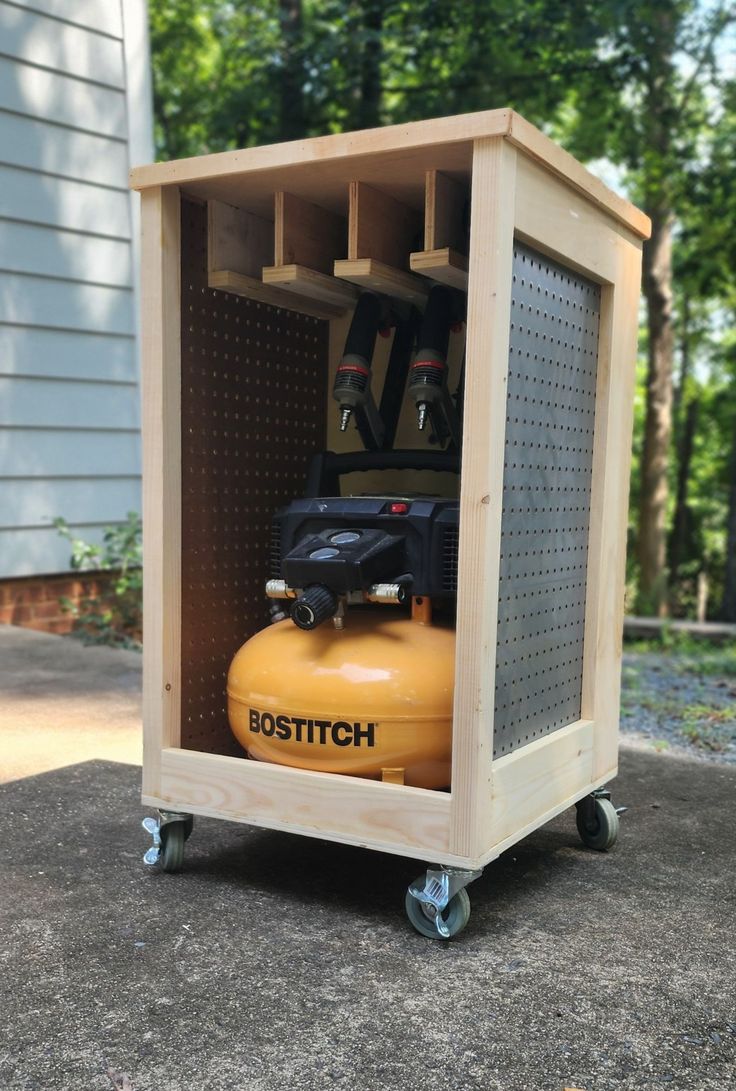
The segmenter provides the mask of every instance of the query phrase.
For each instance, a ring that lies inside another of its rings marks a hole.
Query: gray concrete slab
[[[139,763],[141,759],[141,654],[102,646],[85,646],[75,639],[37,632],[10,625],[0,625],[0,782],[86,760],[97,759]]]
[[[725,1091],[736,1075],[736,980],[733,809],[736,796],[736,768],[625,749],[614,797],[629,806],[618,847],[604,855],[579,845],[571,812],[561,816],[493,863],[470,891],[474,910],[466,932],[448,945],[423,939],[409,928],[402,907],[404,889],[418,871],[413,861],[222,822],[198,819],[181,876],[144,868],[138,767],[100,759],[47,768],[11,779],[0,788],[0,958],[0,1088],[5,1091],[272,1091],[324,1088],[367,1091],[469,1089],[473,1091],[627,1091],[640,1088]],[[104,684],[96,664],[96,701],[117,684],[114,666]],[[82,664],[75,685],[84,693]]]

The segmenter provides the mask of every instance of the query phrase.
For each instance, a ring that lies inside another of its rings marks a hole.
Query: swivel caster
[[[170,873],[181,871],[183,863],[185,843],[193,831],[193,817],[175,812],[159,811],[160,821],[148,816],[142,823],[144,829],[152,836],[153,844],[144,855],[144,863],[151,865],[158,864],[163,871]]]
[[[466,926],[470,917],[470,900],[465,887],[483,873],[479,870],[475,871],[444,867],[429,870],[408,887],[405,899],[405,909],[410,922],[419,933],[430,939],[448,939],[460,933]]]
[[[576,807],[576,822],[579,835],[586,846],[599,851],[606,851],[616,843],[619,832],[619,814],[611,801],[610,792],[604,789],[599,789],[577,802]]]

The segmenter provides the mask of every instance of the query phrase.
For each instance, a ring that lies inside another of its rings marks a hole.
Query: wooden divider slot
[[[347,224],[343,217],[287,192],[275,193],[275,266],[294,264],[301,265],[330,275],[335,258],[345,252],[347,240]]]
[[[343,312],[353,306],[358,292],[351,284],[332,276],[335,257],[345,252],[347,237],[347,225],[344,218],[290,193],[281,191],[275,194],[275,245],[274,264],[263,268],[262,277],[264,284],[279,288],[336,308]]]
[[[334,275],[365,288],[369,288],[423,306],[428,292],[427,286],[409,271],[409,256],[421,233],[421,213],[404,205],[388,194],[358,181],[352,181],[349,188],[348,255],[347,260],[337,260],[334,265]]]
[[[429,251],[442,248],[451,248],[466,256],[468,251],[466,205],[468,198],[464,185],[437,170],[429,170],[425,176],[425,232],[424,250]]]
[[[264,266],[272,266],[274,259],[274,223],[252,213],[216,200],[210,200],[208,204],[208,286],[274,306],[326,319],[337,317],[346,308],[326,302],[318,302],[282,288],[264,283],[262,277]]]
[[[411,269],[441,283],[466,291],[467,285],[468,257],[466,211],[467,195],[463,184],[436,170],[428,170],[425,176],[425,219],[424,250],[412,253],[410,257]]]

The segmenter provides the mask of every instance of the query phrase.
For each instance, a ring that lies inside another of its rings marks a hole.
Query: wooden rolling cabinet
[[[362,846],[474,870],[616,775],[625,544],[641,250],[650,222],[531,125],[507,109],[138,167],[131,174],[142,201],[145,596],[143,801],[154,807],[239,821]],[[451,791],[433,791],[246,760],[228,730],[225,694],[227,665],[240,644],[269,622],[263,584],[268,575],[270,522],[274,510],[300,493],[310,457],[333,441],[335,407],[329,395],[338,345],[361,287],[422,307],[434,282],[467,292],[464,422],[457,566],[457,631]]]

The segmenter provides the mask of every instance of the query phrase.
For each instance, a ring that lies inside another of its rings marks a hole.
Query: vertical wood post
[[[144,732],[143,797],[160,795],[161,748],[178,745],[180,734],[180,642],[181,588],[180,584],[181,492],[180,384],[180,200],[178,187],[158,187],[142,192],[141,214],[142,310],[143,551],[145,580],[144,595],[144,668],[143,711]]]
[[[621,652],[623,624],[627,516],[636,358],[637,322],[641,256],[638,246],[619,244],[615,282],[602,287],[594,448],[592,474],[581,717],[595,721],[592,781],[596,781],[609,772],[614,773],[617,766]]]
[[[478,139],[474,145],[471,216],[473,227],[469,260],[464,427],[465,441],[461,482],[455,691],[453,738],[451,852],[476,857],[488,844],[487,822],[490,814],[497,613],[497,594],[500,545],[513,245],[516,151],[502,138]]]

